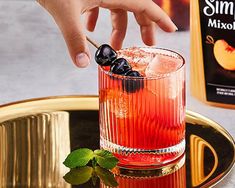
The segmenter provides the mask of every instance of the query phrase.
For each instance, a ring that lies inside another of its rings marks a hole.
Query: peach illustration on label
[[[214,55],[219,65],[225,69],[226,70],[235,70],[235,47],[229,45],[226,41],[222,39],[218,40],[214,43],[214,39],[210,36],[208,34],[207,39],[207,41],[206,42],[210,44],[214,44],[214,50],[213,48],[214,54]]]
[[[224,69],[229,70],[235,70],[235,48],[231,46],[224,40],[218,40],[215,42],[214,49],[214,54],[217,61]]]

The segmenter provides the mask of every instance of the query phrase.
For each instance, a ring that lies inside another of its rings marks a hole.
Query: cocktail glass
[[[119,166],[127,168],[152,168],[166,164],[176,159],[184,153],[185,147],[185,62],[183,57],[177,53],[166,49],[150,48],[145,47],[141,48],[136,47],[124,49],[118,52],[118,56],[126,58],[131,65],[133,69],[139,71],[143,77],[136,77],[124,76],[111,73],[108,66],[104,67],[99,66],[99,92],[100,144],[101,148],[111,151],[119,160]]]

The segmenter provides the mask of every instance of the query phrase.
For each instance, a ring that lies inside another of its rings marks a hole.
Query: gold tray
[[[0,187],[71,187],[64,181],[63,177],[68,171],[62,163],[70,151],[80,147],[87,147],[96,150],[99,146],[98,104],[98,96],[65,96],[63,97],[52,97],[23,101],[0,106]],[[235,153],[234,140],[226,130],[216,123],[194,112],[187,111],[186,120],[186,148],[185,161],[184,165],[186,169],[183,174],[175,176],[174,185],[179,181],[181,187],[210,187],[221,181],[231,170],[234,164],[235,158]],[[173,173],[178,170],[175,164],[174,165],[159,169],[156,175],[159,177]],[[141,175],[132,171],[131,175],[126,172],[125,178],[138,179]],[[182,178],[186,181],[185,186],[181,184]],[[151,178],[153,178],[155,171],[151,172]]]

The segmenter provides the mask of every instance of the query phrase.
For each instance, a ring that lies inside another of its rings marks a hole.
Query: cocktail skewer
[[[99,45],[88,37],[86,37],[87,41],[94,46],[94,47],[98,49],[100,45]]]

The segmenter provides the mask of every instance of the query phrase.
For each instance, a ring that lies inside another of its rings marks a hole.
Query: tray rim
[[[97,95],[67,95],[63,96],[52,96],[22,100],[4,104],[0,106],[0,124],[8,120],[19,117],[25,115],[30,115],[29,110],[33,114],[43,112],[41,111],[70,110],[98,110],[99,106],[99,99]],[[235,165],[235,142],[233,138],[229,132],[219,124],[212,120],[198,113],[186,109],[186,121],[194,125],[198,122],[203,125],[207,126],[212,127],[217,130],[222,134],[230,141],[233,146],[234,151],[233,160],[229,167],[226,170],[222,176],[215,182],[210,185],[210,187],[214,186],[223,180],[231,171]],[[70,105],[63,105],[67,102]],[[79,108],[78,105],[78,101],[79,103]]]

